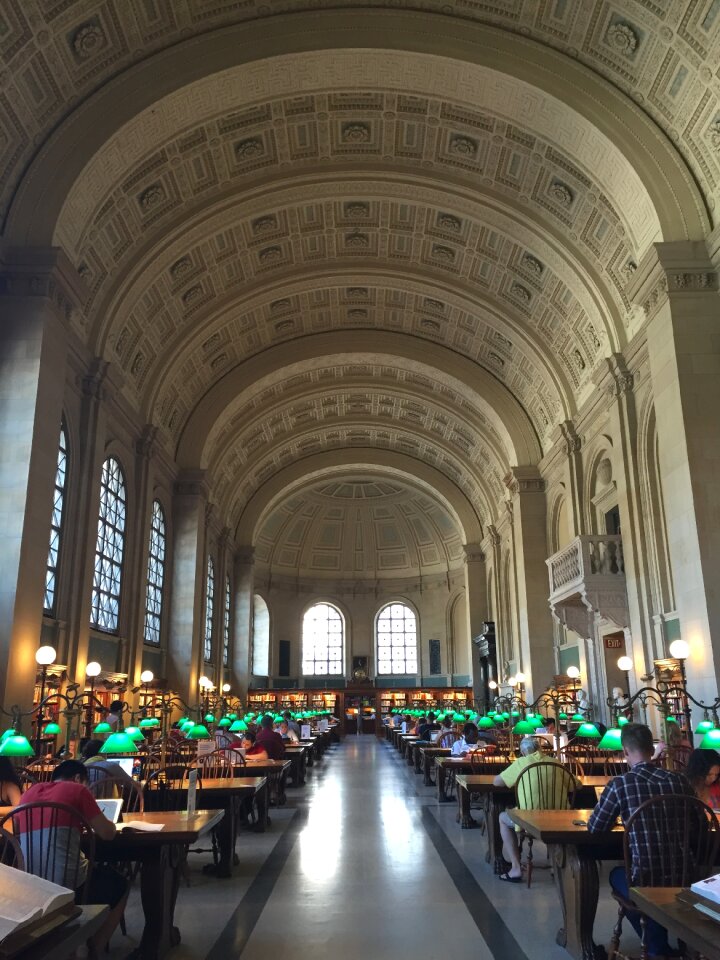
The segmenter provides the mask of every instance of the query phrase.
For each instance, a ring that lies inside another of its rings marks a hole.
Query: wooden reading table
[[[645,914],[656,921],[708,960],[720,960],[720,924],[704,915],[690,904],[677,900],[677,894],[681,892],[680,888],[672,887],[662,887],[646,888],[640,887],[630,889],[631,898]]]
[[[563,922],[555,941],[578,960],[600,960],[605,957],[605,950],[593,942],[593,928],[599,897],[599,878],[598,861],[603,860],[622,860],[624,828],[619,824],[609,832],[590,834],[586,825],[593,809],[551,810],[521,810],[516,808],[507,811],[511,819],[533,837],[547,845],[562,908]]]

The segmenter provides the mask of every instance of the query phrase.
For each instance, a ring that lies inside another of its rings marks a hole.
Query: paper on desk
[[[146,821],[129,821],[117,825],[117,830],[132,829],[147,832],[157,832],[163,830],[165,824],[159,823],[154,823]]]

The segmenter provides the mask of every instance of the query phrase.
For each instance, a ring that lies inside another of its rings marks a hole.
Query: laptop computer
[[[119,819],[123,804],[123,798],[113,799],[97,799],[97,804],[104,816],[113,823],[117,823]]]
[[[106,762],[118,765],[128,776],[132,777],[133,771],[134,761],[132,757],[122,758],[113,760],[109,760]]]

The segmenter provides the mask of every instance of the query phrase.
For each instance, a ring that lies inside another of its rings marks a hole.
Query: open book
[[[720,874],[716,874],[704,880],[698,881],[692,884],[690,889],[695,894],[720,906]]]
[[[39,919],[73,903],[76,895],[73,891],[46,880],[0,863],[0,943],[7,937]]]
[[[128,829],[147,832],[154,832],[161,831],[165,825],[161,823],[154,823],[147,821],[136,821],[132,820],[117,825],[117,830],[121,830]]]

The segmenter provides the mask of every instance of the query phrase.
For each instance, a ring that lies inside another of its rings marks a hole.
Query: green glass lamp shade
[[[490,716],[485,716],[479,718],[477,722],[478,727],[482,729],[489,729],[494,728],[495,724],[493,720]]]
[[[696,735],[705,734],[709,731],[713,729],[713,722],[709,720],[704,720],[699,722],[694,732]]]
[[[245,732],[248,728],[247,724],[244,720],[238,719],[233,722],[229,729],[233,733],[241,732]]]
[[[542,717],[538,715],[532,715],[527,717],[527,721],[531,723],[534,729],[538,729],[544,725],[544,721]]]
[[[96,725],[93,732],[96,734],[101,734],[112,733],[112,728],[110,724],[104,721],[102,721]]]
[[[144,742],[145,738],[142,731],[139,727],[134,725],[129,725],[124,731],[125,734],[132,739],[135,743]]]
[[[46,736],[53,736],[61,734],[61,729],[58,723],[51,721],[44,727],[43,734]]]
[[[188,719],[180,728],[181,732],[186,734],[187,732],[195,726],[195,721]]]
[[[282,722],[283,718],[281,714],[275,714],[273,718],[274,723],[278,723]]]
[[[507,711],[503,711],[501,714],[504,720],[508,720],[510,717],[510,713]]]
[[[187,740],[195,740],[210,739],[210,735],[206,726],[201,723],[194,724],[185,734]]]
[[[100,749],[100,753],[105,754],[120,754],[137,752],[137,747],[135,742],[132,737],[125,731],[119,731],[111,734]]]
[[[676,724],[676,726],[678,722],[676,718],[672,716],[668,716],[665,718],[665,722],[668,723]]]
[[[712,729],[705,734],[699,746],[702,749],[711,749],[716,750],[720,749],[720,729]],[[0,755],[4,750],[0,747]]]
[[[628,718],[624,716],[620,716],[617,721],[618,725],[620,728],[627,724],[629,722]]]
[[[5,757],[33,757],[35,753],[27,738],[23,735],[13,730],[11,735],[4,739],[0,748],[0,756]]]
[[[452,718],[454,723],[462,723],[466,720],[464,714],[458,712],[454,712]]]
[[[588,722],[583,722],[577,731],[575,736],[591,739],[600,739],[601,735],[595,724]]]
[[[139,729],[152,729],[155,725],[154,720],[156,719],[153,717],[143,717],[139,723]]]
[[[227,717],[230,719],[231,723],[238,719],[237,714],[238,713],[232,712],[227,714]]]
[[[0,738],[0,744],[4,743],[9,738],[16,735],[16,731],[14,727],[6,729]]]
[[[521,720],[516,722],[512,730],[513,734],[518,735],[533,735],[535,728],[528,720]]]
[[[493,710],[488,710],[486,715],[491,718],[495,717],[497,715],[497,711]]]
[[[585,717],[579,712],[577,712],[572,716],[571,721],[574,723],[578,723],[583,724],[585,721]]]
[[[511,710],[510,712],[510,716],[514,718],[516,718],[520,716],[520,711],[518,710]]]
[[[229,716],[224,716],[226,717],[222,717],[218,723],[218,727],[225,729],[231,726],[232,722]]]
[[[560,712],[558,715],[558,719],[561,721],[567,721],[569,715],[565,712]]]
[[[184,716],[179,719],[178,723],[178,727],[181,727],[191,719],[187,716]]]
[[[207,724],[213,724],[216,722],[215,717],[212,713],[208,712],[205,716],[203,721]]]
[[[603,750],[618,751],[622,750],[621,735],[621,730],[618,728],[609,728],[606,732],[598,744],[598,748]]]

